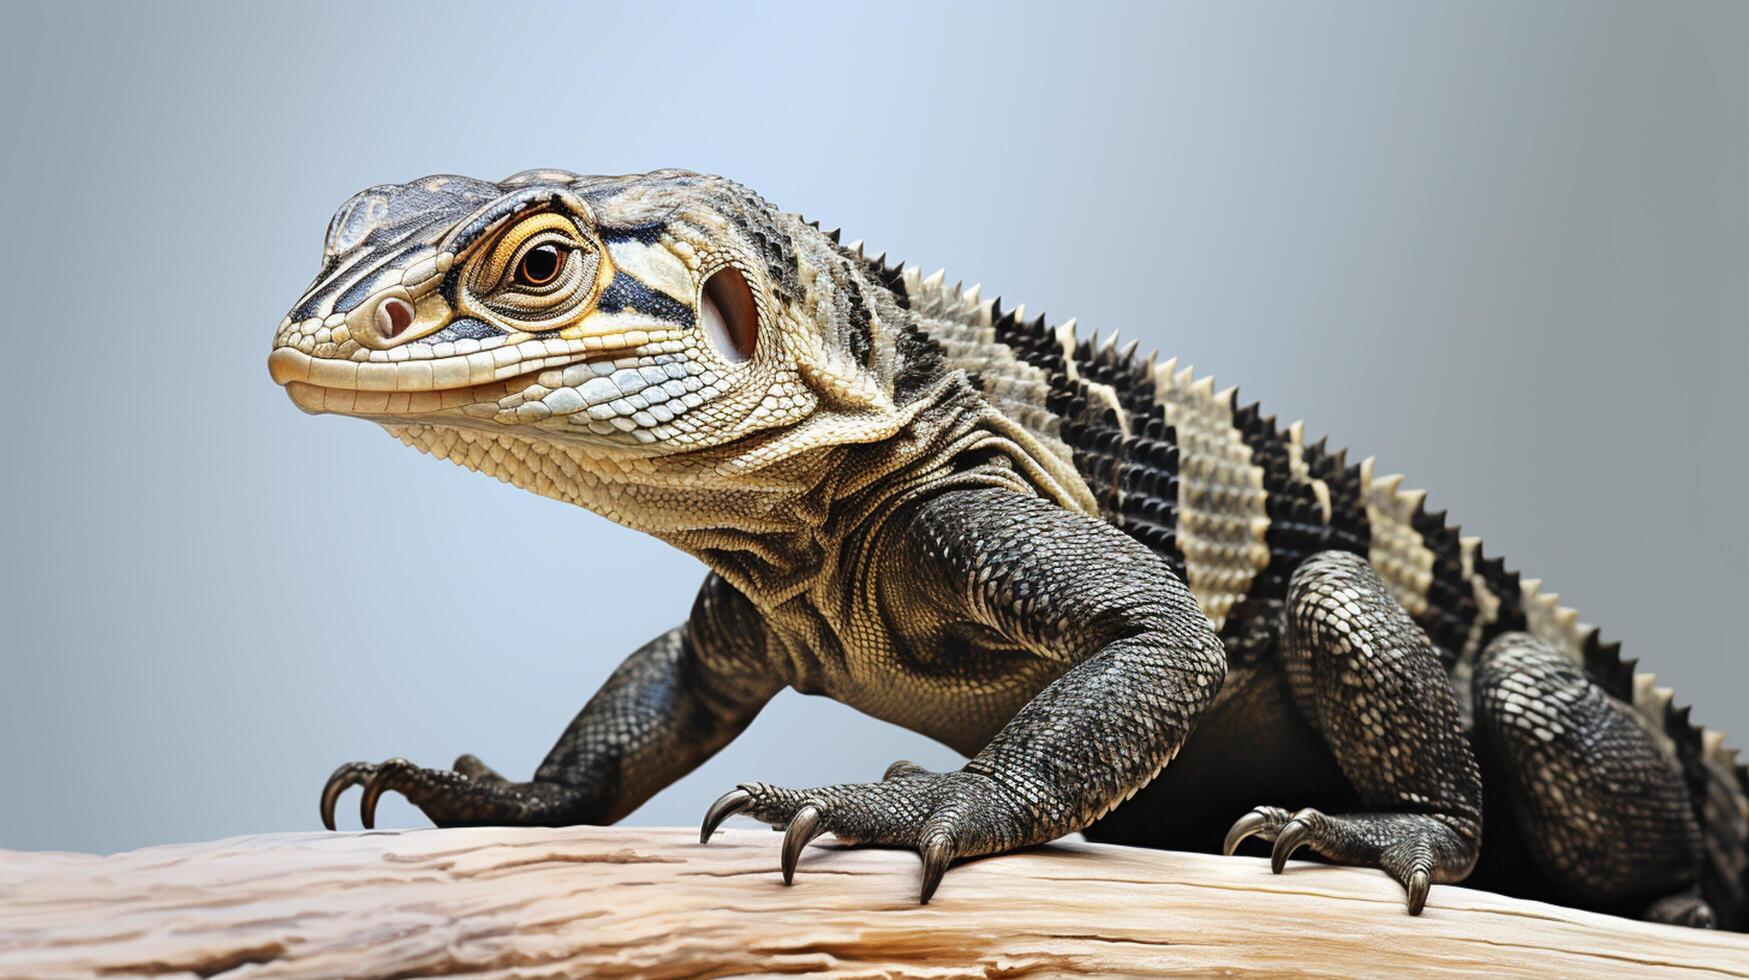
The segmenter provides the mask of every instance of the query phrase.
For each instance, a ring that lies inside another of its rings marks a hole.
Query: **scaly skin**
[[[469,755],[445,771],[398,760],[342,765],[322,792],[325,824],[345,788],[361,784],[366,827],[383,792],[401,792],[439,825],[611,823],[711,756],[785,686],[824,695],[938,739],[971,757],[961,770],[935,774],[901,761],[878,781],[801,789],[746,782],[710,807],[700,837],[738,811],[787,829],[780,857],[786,881],[814,836],[917,850],[927,902],[953,860],[1041,843],[1080,829],[1099,839],[1196,849],[1272,840],[1276,872],[1296,849],[1390,873],[1419,913],[1433,883],[1473,879],[1503,890],[1697,925],[1743,923],[1749,774],[1573,615],[1421,507],[1422,496],[1286,429],[1186,370],[1086,340],[909,269],[886,266],[723,179],[674,170],[616,178],[534,170],[495,184],[452,176],[371,188],[347,202],[329,225],[322,273],[279,328],[269,368],[300,408],[370,419],[416,448],[659,536],[712,568],[687,621],[633,653],[579,714],[529,782],[510,781]]]

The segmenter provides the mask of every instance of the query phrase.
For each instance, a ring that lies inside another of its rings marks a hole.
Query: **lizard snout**
[[[346,322],[351,336],[365,346],[374,349],[385,349],[403,342],[402,338],[418,317],[412,294],[403,286],[396,285],[367,298],[346,314]]]

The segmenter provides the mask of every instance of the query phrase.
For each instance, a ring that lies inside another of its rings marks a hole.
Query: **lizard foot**
[[[439,826],[475,826],[495,824],[540,825],[563,821],[563,815],[576,804],[576,791],[553,783],[519,783],[508,780],[472,755],[462,755],[451,770],[421,768],[400,757],[380,763],[351,762],[339,766],[329,778],[321,794],[321,818],[326,829],[335,830],[335,806],[342,792],[355,785],[364,788],[359,811],[364,828],[373,829],[377,804],[384,792],[398,791]]]
[[[1272,842],[1271,871],[1280,874],[1290,856],[1303,845],[1336,864],[1379,868],[1406,888],[1409,915],[1421,914],[1432,882],[1460,881],[1471,870],[1479,849],[1436,816],[1408,813],[1365,813],[1331,816],[1310,808],[1292,812],[1280,807],[1260,806],[1243,815],[1227,833],[1222,852],[1231,856],[1241,842],[1253,835]]]
[[[846,784],[797,791],[760,783],[745,783],[718,799],[709,809],[701,826],[700,841],[705,844],[723,820],[739,811],[786,831],[780,856],[784,883],[791,884],[800,855],[808,842],[829,831],[844,843],[908,848],[918,851],[924,866],[919,902],[929,902],[949,865],[956,859],[1010,849],[1017,838],[1013,809],[990,778],[963,770],[936,774],[908,762],[896,762],[878,783]]]

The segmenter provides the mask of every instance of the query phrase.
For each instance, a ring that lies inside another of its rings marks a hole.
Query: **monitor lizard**
[[[879,780],[803,789],[747,781],[709,808],[700,840],[736,811],[786,830],[779,859],[786,882],[815,836],[917,850],[927,903],[952,861],[1044,843],[1072,832],[1119,843],[1232,852],[1252,836],[1269,843],[1275,873],[1296,850],[1390,874],[1419,914],[1433,883],[1457,882],[1689,925],[1745,928],[1749,777],[1732,751],[1572,611],[1424,506],[1424,494],[1264,414],[1185,366],[1115,345],[876,256],[722,178],[677,170],[616,177],[535,169],[495,183],[448,175],[366,188],[329,221],[320,273],[278,327],[268,367],[300,409],[369,419],[413,448],[654,535],[698,557],[710,569],[685,622],[633,652],[583,708],[529,781],[505,778],[469,754],[443,770],[399,760],[341,765],[321,793],[328,828],[340,792],[359,784],[366,828],[382,792],[400,792],[438,825],[613,823],[728,743],[784,687],[825,696],[934,738],[970,757],[949,773],[897,761]]]

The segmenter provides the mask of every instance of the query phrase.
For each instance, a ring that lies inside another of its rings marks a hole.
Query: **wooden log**
[[[281,977],[707,976],[814,971],[834,975],[1150,974],[1365,975],[1468,972],[1498,977],[1749,976],[1749,937],[1656,925],[1437,885],[1423,916],[1407,916],[1401,889],[1378,872],[1292,862],[1284,875],[1270,875],[1265,861],[1067,842],[955,867],[929,906],[918,906],[919,861],[905,852],[814,846],[804,854],[794,887],[780,883],[778,835],[762,828],[728,827],[706,848],[691,829],[503,828],[265,835],[102,856],[0,851],[0,977],[151,975]]]

